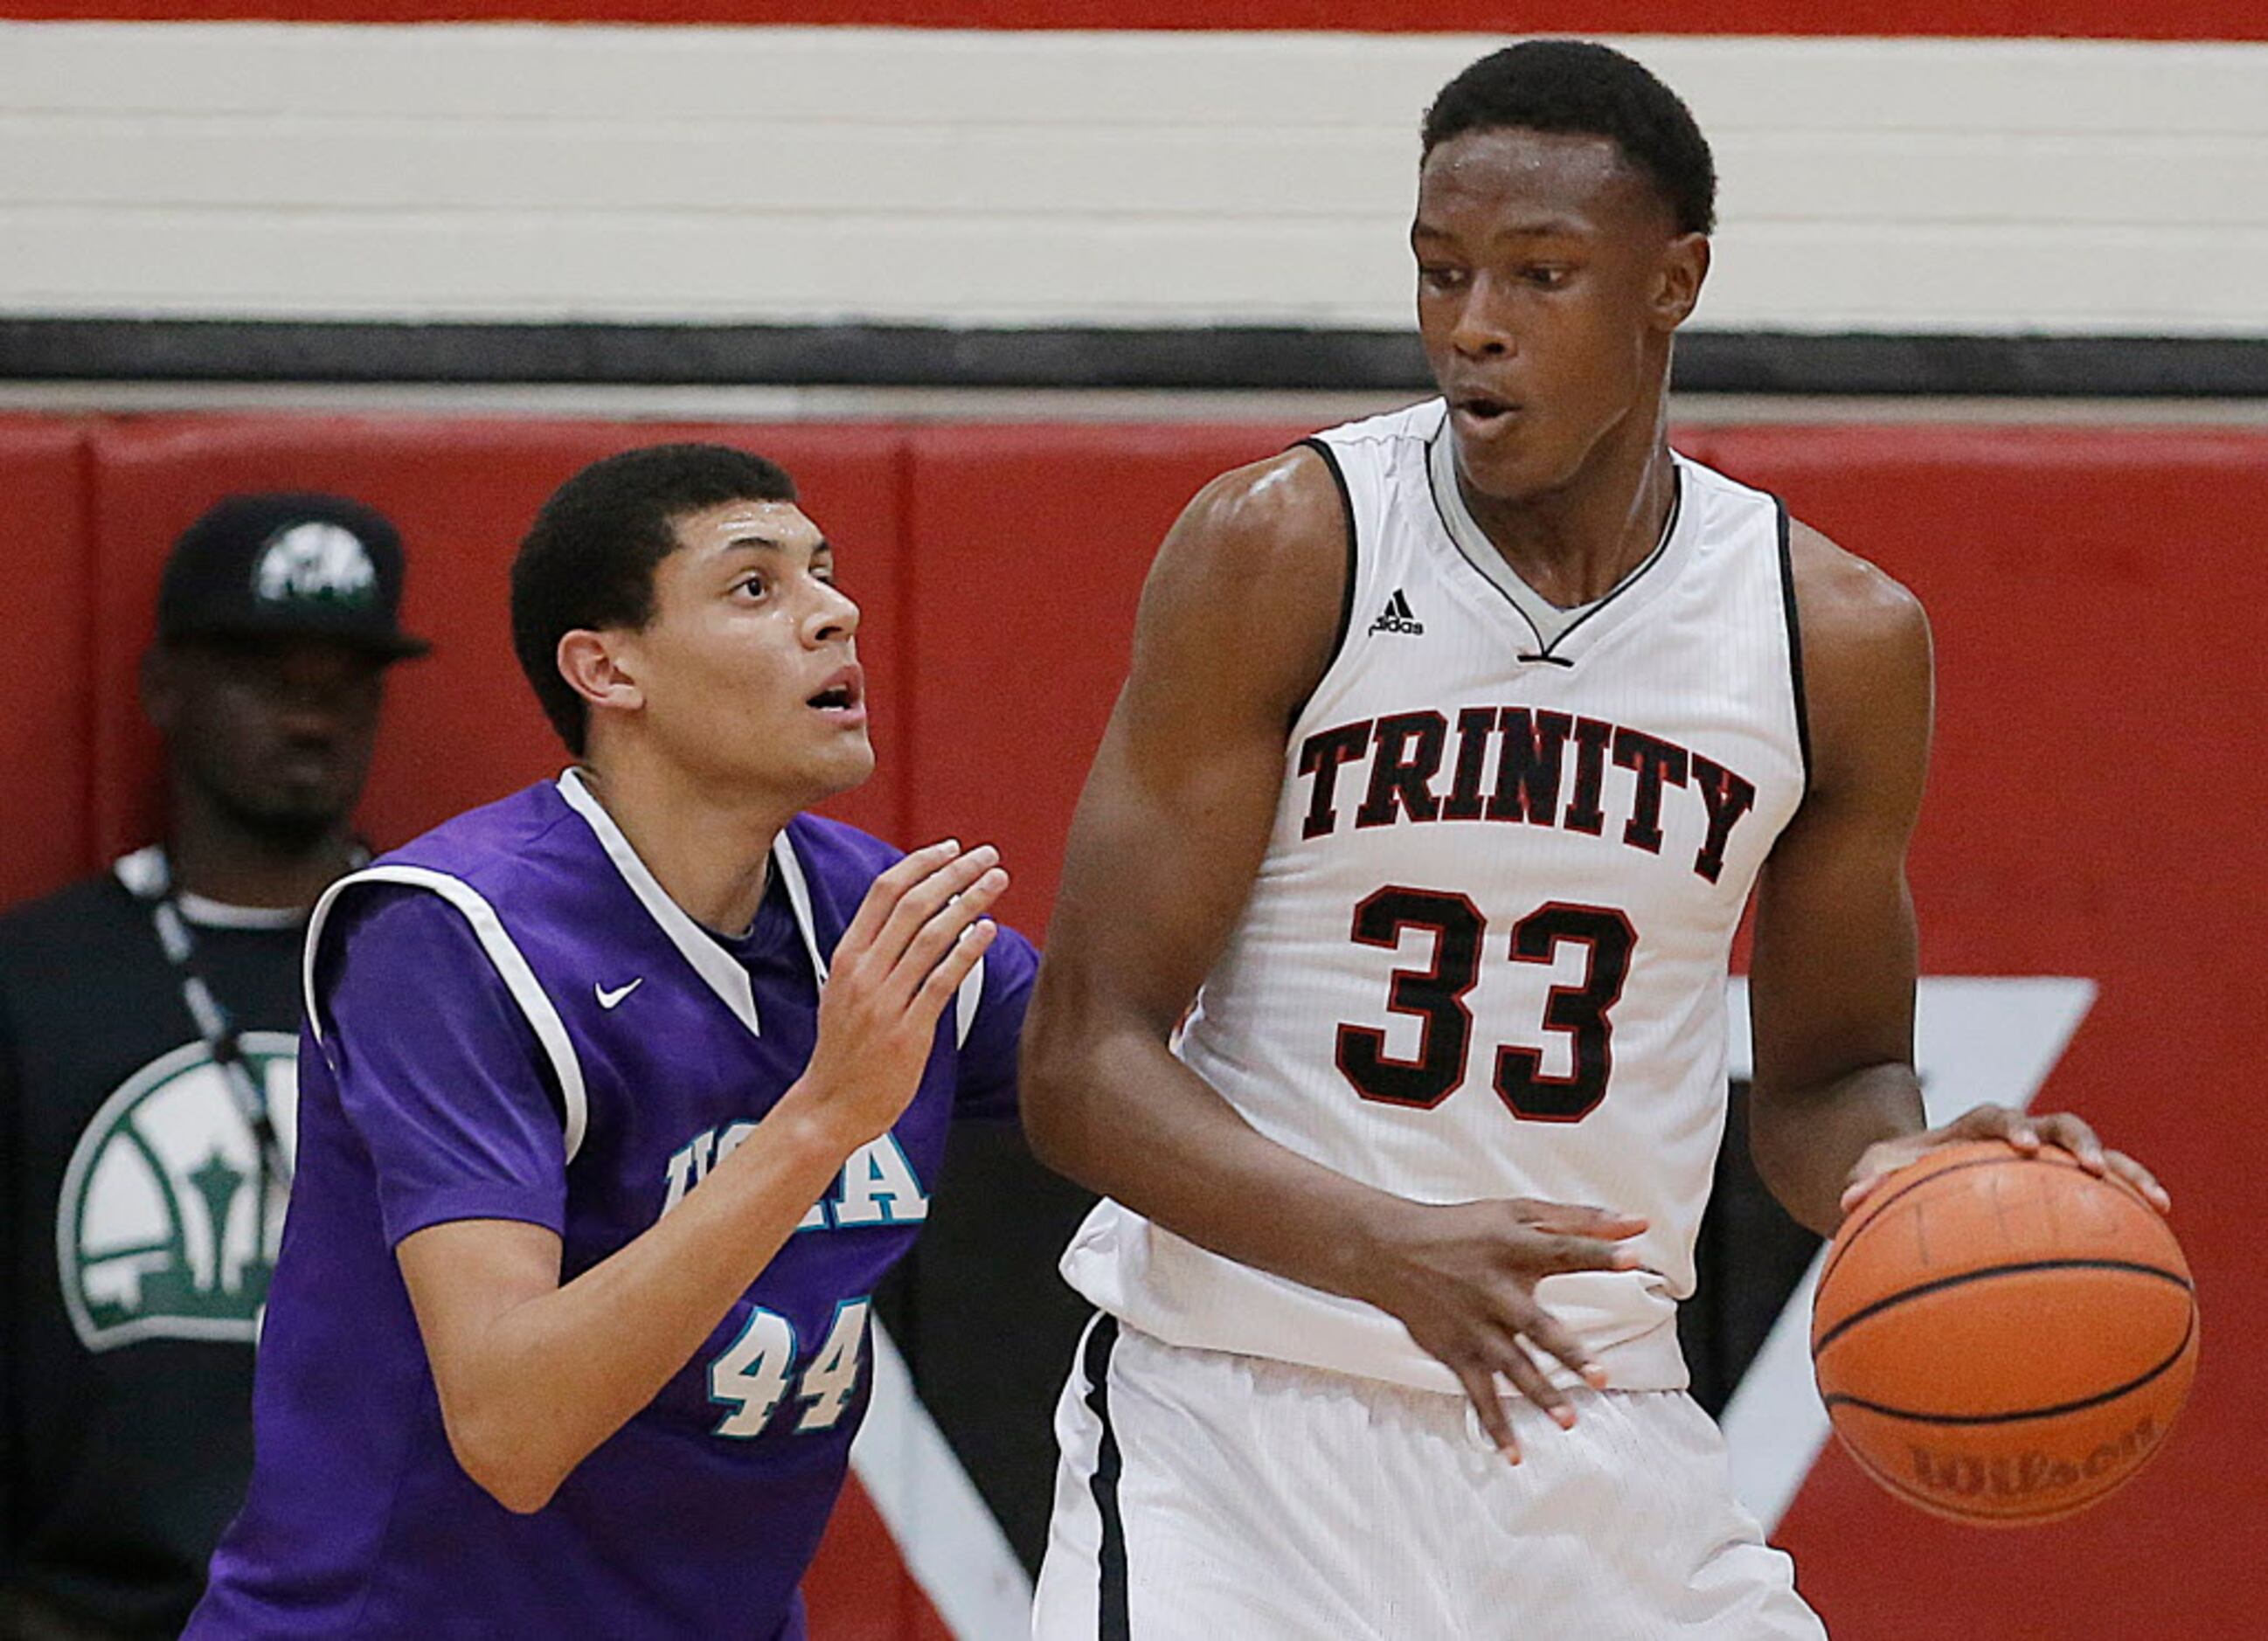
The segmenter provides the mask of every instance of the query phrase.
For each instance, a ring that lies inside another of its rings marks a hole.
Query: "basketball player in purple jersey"
[[[1442,398],[1328,432],[1210,484],[1167,537],[1143,595],[1130,673],[1078,809],[1026,1059],[1027,1130],[1042,1158],[1106,1196],[1064,1256],[1065,1276],[1099,1307],[1057,1416],[1064,1457],[1035,1625],[1040,1641],[1555,1637],[1788,1641],[1821,1635],[1781,1556],[1734,1501],[1717,1432],[1688,1396],[1675,1328],[1725,1110],[1726,960],[1755,884],[1753,1149],[1764,1178],[1798,1220],[1824,1233],[1889,1169],[1952,1138],[2058,1144],[2165,1203],[2154,1181],[2073,1119],[1985,1107],[1929,1132],[1911,1061],[1917,939],[1904,864],[1926,765],[1932,688],[1928,629],[1912,597],[1754,490],[1674,453],[1666,440],[1670,353],[1708,272],[1715,177],[1707,146],[1683,103],[1636,62],[1596,44],[1535,40],[1485,57],[1447,85],[1425,118],[1414,232],[1418,323]]]
[[[872,768],[854,605],[835,585],[834,552],[772,463],[718,446],[637,450],[585,468],[546,504],[512,566],[512,622],[519,659],[577,767],[436,829],[332,889],[310,927],[296,1188],[260,1345],[254,1476],[188,1634],[194,1637],[800,1637],[799,1585],[836,1499],[868,1392],[869,1294],[917,1233],[954,1115],[1012,1111],[1017,1038],[1035,956],[983,916],[1007,881],[991,850],[939,843],[909,856],[802,810],[866,778]]]

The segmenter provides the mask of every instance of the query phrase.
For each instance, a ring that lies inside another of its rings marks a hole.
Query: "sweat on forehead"
[[[794,502],[747,499],[689,510],[673,518],[672,529],[681,545],[718,551],[765,550],[816,555],[829,548],[817,525]]]
[[[1634,166],[1610,140],[1587,135],[1539,132],[1521,129],[1491,129],[1465,133],[1438,146],[1426,156],[1421,172],[1418,228],[1422,234],[1432,211],[1469,204],[1511,207],[1543,220],[1557,213],[1587,217],[1597,206],[1624,203],[1648,216],[1667,218],[1668,206],[1646,174]]]

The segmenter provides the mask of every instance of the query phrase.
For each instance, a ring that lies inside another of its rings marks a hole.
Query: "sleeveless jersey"
[[[1004,929],[939,1027],[917,1092],[893,1129],[848,1157],[836,1182],[659,1392],[576,1466],[542,1510],[512,1514],[477,1486],[453,1456],[395,1246],[427,1225],[467,1218],[519,1219],[558,1234],[563,1284],[613,1256],[679,1206],[759,1125],[810,1063],[829,958],[895,849],[836,821],[799,814],[775,840],[773,890],[747,936],[720,941],[677,907],[575,771],[453,819],[331,888],[309,920],[294,1188],[260,1345],[251,1483],[188,1634],[195,1641],[329,1637],[730,1637],[801,1641],[799,1583],[833,1510],[872,1387],[872,1296],[920,1233],[956,1116],[1006,1111],[1035,953]],[[384,988],[344,1019],[335,1007],[355,969],[385,954]]]
[[[1311,440],[1340,479],[1350,517],[1350,585],[1339,649],[1290,732],[1274,829],[1246,908],[1187,1022],[1176,1051],[1256,1129],[1302,1155],[1382,1190],[1430,1203],[1526,1196],[1643,1215],[1639,1269],[1546,1277],[1538,1297],[1590,1345],[1618,1388],[1677,1388],[1686,1382],[1674,1314],[1694,1284],[1693,1249],[1722,1130],[1727,1089],[1727,970],[1734,933],[1759,866],[1804,793],[1807,754],[1785,513],[1776,499],[1678,457],[1676,510],[1652,556],[1547,644],[1520,606],[1529,600],[1456,496],[1444,404],[1438,401],[1330,430]],[[1168,1343],[1267,1357],[1452,1392],[1456,1381],[1386,1313],[1217,1256],[1106,1199],[1064,1255],[1066,1279],[1100,1306]]]

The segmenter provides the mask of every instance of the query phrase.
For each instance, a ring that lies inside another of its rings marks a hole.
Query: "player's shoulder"
[[[319,951],[334,951],[350,931],[358,943],[450,939],[468,919],[495,916],[516,926],[563,895],[573,901],[578,885],[588,880],[601,852],[594,838],[562,825],[574,817],[555,783],[546,781],[450,818],[335,883],[316,905],[309,931]],[[560,871],[562,848],[581,852]],[[573,920],[571,905],[551,915]]]
[[[1160,556],[1160,567],[1225,574],[1242,579],[1337,553],[1345,540],[1347,510],[1343,484],[1330,459],[1312,444],[1304,444],[1226,471],[1208,482],[1187,505]]]
[[[585,829],[567,825],[575,816],[556,780],[541,781],[493,802],[461,812],[379,857],[372,865],[382,874],[388,868],[406,867],[437,872],[468,883],[501,879],[535,865],[544,844],[556,833],[575,839]]]
[[[1879,566],[1840,546],[1812,525],[1790,518],[1787,540],[1790,571],[1807,664],[1847,652],[1862,656],[1908,654],[1926,660],[1929,644],[1928,621],[1918,597]]]

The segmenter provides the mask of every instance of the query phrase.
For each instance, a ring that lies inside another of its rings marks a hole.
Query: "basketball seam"
[[[1873,1225],[1889,1207],[1925,1185],[1952,1174],[1987,1166],[2000,1166],[2012,1159],[2040,1161],[2078,1171],[2076,1159],[2067,1159],[2044,1152],[2028,1157],[2012,1151],[2008,1155],[1981,1158],[1940,1168],[1901,1188],[1873,1205],[1861,1220],[1847,1228],[1848,1233],[1822,1269],[1819,1282],[1822,1286],[1867,1228]]]
[[[2073,1258],[2040,1260],[1999,1264],[1930,1280],[1873,1301],[1838,1321],[1812,1343],[1815,1358],[1857,1324],[1915,1299],[1999,1276],[2059,1269],[2095,1269],[2116,1270],[2160,1277],[2193,1294],[2192,1282],[2179,1273],[2155,1265],[2123,1260]]]
[[[1837,1406],[1849,1406],[1890,1418],[1911,1423],[1964,1426],[1999,1425],[2058,1417],[2110,1403],[2146,1387],[2175,1366],[2189,1350],[2197,1332],[2197,1313],[2193,1303],[2182,1341],[2165,1359],[2134,1380],[2089,1397],[2041,1409],[1981,1415],[1909,1411],[1841,1393],[1822,1397],[1830,1413]]]

